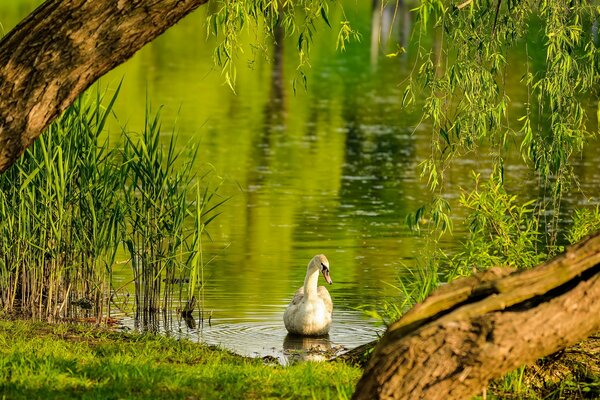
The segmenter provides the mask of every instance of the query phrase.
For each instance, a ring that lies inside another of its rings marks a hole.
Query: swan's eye
[[[324,270],[328,270],[328,268],[325,264],[321,262],[322,269]]]

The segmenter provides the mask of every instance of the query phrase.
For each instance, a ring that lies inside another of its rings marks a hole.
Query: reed
[[[3,308],[8,311],[19,310],[27,315],[50,319],[91,313],[101,316],[106,305],[110,284],[110,250],[117,224],[114,211],[116,206],[115,191],[116,183],[109,160],[112,154],[107,142],[100,142],[100,135],[115,98],[106,109],[101,106],[102,99],[98,97],[94,101],[79,99],[64,114],[12,168],[0,177],[0,247],[2,256],[0,260],[0,280]]]
[[[153,328],[156,312],[172,308],[172,302],[176,297],[174,291],[179,288],[177,300],[182,303],[186,294],[191,301],[195,289],[183,291],[180,282],[191,280],[193,287],[196,277],[196,260],[202,249],[198,245],[203,229],[196,221],[203,217],[205,204],[213,197],[196,197],[195,177],[191,172],[198,151],[193,150],[184,157],[176,150],[175,135],[171,135],[166,146],[162,146],[160,140],[160,112],[153,117],[147,109],[145,129],[138,139],[124,132],[125,144],[122,152],[123,166],[121,170],[121,183],[125,216],[128,223],[123,225],[124,242],[130,256],[135,285],[136,319],[141,322],[144,328]]]
[[[113,267],[118,249],[121,245],[129,252],[135,290],[136,316],[141,317],[172,307],[174,288],[179,288],[179,300],[183,301],[194,292],[173,284],[197,276],[196,255],[201,250],[199,237],[223,200],[213,205],[215,194],[202,179],[192,173],[197,151],[184,156],[175,149],[175,135],[171,135],[165,147],[161,142],[160,112],[152,116],[148,109],[144,131],[139,136],[123,131],[124,147],[120,149],[110,146],[104,127],[118,96],[118,90],[108,99],[98,93],[81,97],[52,125],[15,165],[0,177],[0,303],[2,311],[51,320],[69,318],[94,317],[98,322],[110,315],[110,305],[119,305],[119,293],[113,287]],[[202,187],[207,196],[196,198],[196,186]],[[207,221],[198,229],[197,218],[202,218]]]

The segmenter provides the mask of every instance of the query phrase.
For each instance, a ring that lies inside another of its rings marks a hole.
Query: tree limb
[[[491,379],[502,376],[509,371],[582,340],[600,329],[600,235],[586,240],[554,259],[531,270],[516,272],[497,268],[469,278],[458,280],[443,287],[391,326],[377,345],[354,395],[354,399],[465,399],[479,393]]]
[[[3,38],[0,42],[0,116],[0,173],[6,170],[58,115],[80,94],[100,77],[128,59],[138,50],[208,0],[47,0]]]

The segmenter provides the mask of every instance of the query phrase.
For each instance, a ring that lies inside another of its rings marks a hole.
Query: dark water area
[[[402,109],[403,81],[413,67],[412,54],[385,57],[407,41],[413,15],[401,9],[392,35],[378,35],[379,29],[390,31],[390,11],[372,10],[372,2],[345,1],[346,15],[362,35],[360,42],[350,42],[346,52],[335,51],[337,30],[320,29],[314,40],[307,90],[293,90],[292,82],[298,60],[293,37],[269,49],[270,63],[259,53],[242,54],[237,62],[237,82],[234,94],[211,59],[215,41],[206,37],[206,10],[201,8],[99,81],[99,88],[112,94],[122,78],[122,88],[114,110],[117,118],[110,122],[110,140],[118,146],[122,127],[129,131],[142,131],[147,101],[155,112],[160,108],[164,136],[177,132],[180,149],[199,146],[197,173],[208,176],[226,202],[219,217],[208,226],[212,241],[206,240],[203,299],[200,303],[205,319],[196,314],[196,328],[190,328],[173,313],[168,324],[159,323],[157,329],[227,348],[248,356],[272,356],[285,364],[298,343],[287,339],[282,320],[283,311],[298,287],[303,283],[307,262],[316,254],[323,253],[329,258],[334,285],[329,288],[334,304],[334,321],[329,338],[305,346],[321,346],[335,353],[373,340],[385,329],[382,322],[364,310],[380,309],[401,295],[395,287],[399,275],[418,267],[426,246],[424,239],[411,233],[404,224],[405,216],[430,199],[425,180],[420,178],[419,164],[431,154],[431,128],[421,122],[420,108]],[[574,207],[597,204],[600,154],[596,145],[589,145],[574,165],[582,192],[565,199],[564,220],[568,221]],[[462,189],[473,188],[473,171],[489,176],[492,157],[483,150],[456,160],[446,179],[447,198],[455,207]],[[506,187],[526,200],[538,197],[537,182],[520,158],[518,139],[514,139],[514,155],[506,159]],[[0,4],[0,21],[7,30],[40,2],[16,0]],[[511,99],[511,111],[523,109],[526,98],[519,82],[523,67],[518,65],[508,74],[507,86]],[[456,207],[454,232],[442,241],[451,252],[465,236],[464,217]],[[130,266],[114,265],[115,286],[133,294]],[[130,329],[138,328],[129,308],[112,311]],[[332,22],[340,18],[339,11],[333,11]]]

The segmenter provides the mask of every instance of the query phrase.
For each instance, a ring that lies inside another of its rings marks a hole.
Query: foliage
[[[588,103],[595,103],[600,75],[600,54],[598,43],[599,9],[595,1],[476,1],[454,2],[439,0],[423,0],[415,10],[418,14],[418,23],[411,48],[416,52],[414,71],[405,83],[403,105],[413,107],[421,104],[417,99],[424,98],[422,123],[431,128],[431,155],[420,164],[433,200],[408,217],[409,226],[413,228],[436,213],[436,221],[447,221],[450,208],[441,209],[434,204],[445,195],[446,175],[456,160],[466,154],[477,153],[479,159],[489,161],[493,172],[486,183],[481,184],[478,169],[473,169],[475,185],[463,191],[459,204],[467,213],[468,236],[451,262],[459,275],[498,265],[506,265],[518,268],[532,267],[561,249],[564,239],[571,244],[600,229],[598,208],[578,210],[568,231],[560,220],[564,194],[574,188],[576,179],[572,164],[575,157],[595,133],[598,122]],[[508,192],[504,186],[503,171],[509,160],[508,154],[516,148],[538,183],[537,197],[523,201]],[[523,368],[508,375],[494,387],[500,398],[540,398],[523,383]],[[521,107],[511,104],[506,82],[515,75],[519,76],[522,89],[527,95],[527,102]],[[562,398],[563,394],[594,390],[595,386],[576,380],[573,385],[561,385],[548,398]],[[446,229],[443,224],[430,224],[427,231],[435,238]],[[415,286],[428,288],[430,280],[422,278]],[[521,59],[509,59],[519,53]]]
[[[567,234],[566,238],[567,242],[573,244],[592,234],[600,231],[600,210],[598,205],[593,209],[582,208],[575,210],[573,218],[573,223]]]
[[[129,253],[135,288],[136,312],[152,312],[170,305],[174,279],[199,275],[195,256],[200,250],[198,237],[205,232],[204,227],[217,215],[217,208],[224,200],[217,201],[205,178],[196,179],[184,166],[194,162],[194,152],[182,163],[174,149],[173,135],[165,151],[160,141],[159,115],[146,118],[146,128],[139,139],[124,131],[125,145],[122,151],[109,146],[104,127],[118,94],[118,89],[105,108],[103,96],[84,96],[78,99],[0,179],[0,306],[5,311],[16,311],[42,318],[56,318],[93,316],[98,320],[110,314],[110,308],[125,292],[122,287],[113,289],[112,273],[119,245],[123,245]],[[179,297],[194,296],[194,290],[188,293],[179,290]],[[205,194],[196,198],[196,187]]]
[[[515,268],[525,268],[535,266],[545,258],[545,251],[537,247],[541,246],[539,238],[540,234],[539,223],[535,213],[534,200],[519,204],[517,196],[506,193],[499,175],[493,173],[487,182],[481,185],[479,175],[475,175],[475,189],[469,192],[463,191],[459,203],[468,210],[469,214],[465,222],[468,226],[468,237],[463,246],[463,251],[454,256],[454,264],[463,271],[477,271],[484,270],[490,267],[503,265]]]
[[[439,269],[440,259],[428,259],[424,264],[420,263],[414,268],[405,268],[398,276],[397,285],[392,287],[399,293],[397,299],[384,302],[382,309],[376,312],[370,312],[372,316],[380,318],[388,327],[400,318],[405,313],[417,304],[423,301],[442,283],[447,280],[451,280],[450,277],[441,276]]]
[[[341,363],[301,363],[288,367],[265,365],[262,359],[243,358],[222,350],[184,340],[155,335],[128,334],[69,324],[52,325],[18,321],[0,321],[0,396],[12,399],[42,398],[49,399],[103,399],[110,398],[163,399],[187,399],[194,398],[211,399],[288,398],[305,399],[350,398],[354,386],[361,374],[361,369]]]
[[[434,196],[431,202],[420,207],[413,213],[408,213],[405,220],[411,231],[420,232],[425,227],[425,232],[438,232],[440,235],[448,231],[452,231],[452,220],[449,215],[451,210],[449,202],[442,197]]]
[[[207,24],[208,34],[221,38],[220,43],[215,47],[214,56],[215,61],[222,69],[225,80],[233,91],[236,79],[235,59],[238,53],[243,53],[245,47],[239,34],[245,30],[253,32],[255,39],[253,45],[255,49],[260,49],[266,56],[267,48],[264,38],[276,38],[276,30],[282,30],[286,36],[297,36],[297,44],[298,64],[294,81],[294,89],[298,79],[306,86],[306,69],[311,66],[309,62],[310,48],[313,37],[320,23],[324,23],[331,29],[331,25],[328,18],[330,0],[304,0],[296,1],[286,0],[282,1],[274,0],[249,0],[232,2],[223,0],[217,0],[216,5],[217,10],[209,15]],[[349,21],[344,17],[341,22],[336,46],[344,51],[346,42],[352,39],[358,40],[361,36],[351,26]]]
[[[435,202],[443,195],[445,173],[455,159],[466,153],[477,151],[483,143],[488,148],[496,170],[502,169],[512,142],[519,142],[522,157],[538,177],[542,197],[524,207],[535,207],[538,212],[530,214],[540,219],[546,212],[552,217],[548,224],[539,219],[536,226],[545,228],[538,239],[543,243],[557,244],[558,220],[563,193],[571,188],[573,180],[572,158],[583,146],[592,133],[589,128],[590,113],[584,104],[598,85],[600,53],[597,46],[598,11],[596,6],[584,1],[467,1],[459,5],[449,1],[429,0],[421,2],[415,10],[418,14],[418,26],[415,31],[414,47],[417,53],[414,72],[405,85],[404,101],[406,105],[417,104],[416,98],[425,97],[422,122],[430,124],[432,133],[432,156],[421,164]],[[510,99],[505,87],[508,76],[516,73],[522,76],[521,82],[529,100],[522,108],[509,106]],[[522,72],[508,61],[508,49],[517,48],[524,55]],[[540,50],[530,48],[530,42],[542,40],[538,47],[545,52],[544,62],[533,63],[529,52]]]

